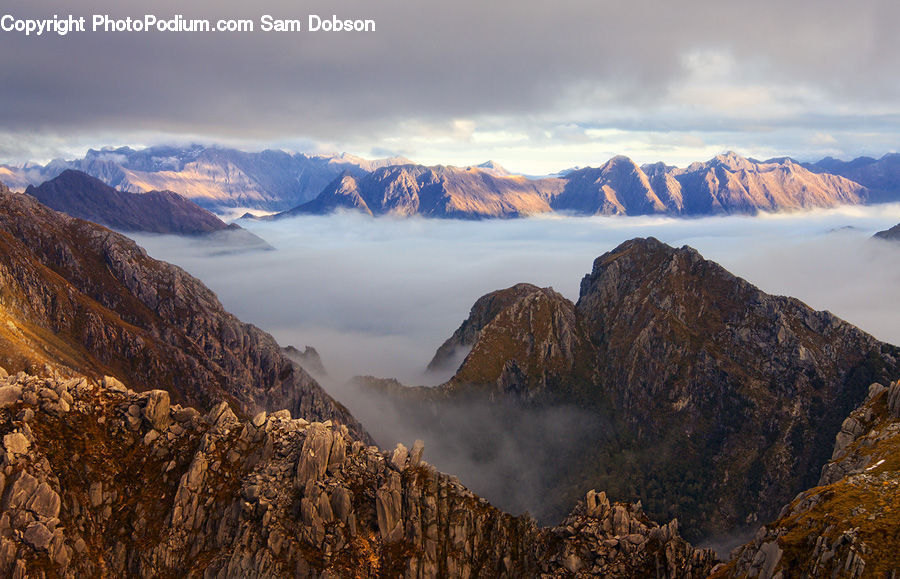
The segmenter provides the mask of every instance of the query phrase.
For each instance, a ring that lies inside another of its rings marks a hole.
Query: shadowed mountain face
[[[436,355],[436,361],[451,348],[472,347],[452,379],[436,390],[393,390],[395,398],[430,399],[435,407],[470,399],[518,404],[538,408],[572,405],[593,415],[589,423],[605,425],[592,441],[580,441],[578,455],[544,467],[563,474],[548,483],[547,497],[573,492],[572,482],[603,488],[618,498],[640,498],[650,514],[679,517],[691,538],[729,531],[772,517],[796,492],[815,483],[844,417],[862,400],[870,383],[897,373],[900,350],[877,340],[826,312],[816,312],[795,299],[768,295],[687,247],[676,250],[652,238],[628,241],[595,261],[592,272],[582,280],[580,300],[574,305],[552,291],[524,284],[483,297],[474,308],[470,317]]]
[[[864,203],[866,199],[865,187],[844,178],[826,174],[816,174],[789,160],[760,163],[729,153],[703,163],[695,163],[683,169],[657,164],[640,167],[627,157],[617,156],[600,167],[573,170],[560,177],[531,180],[498,172],[493,166],[460,168],[410,165],[383,168],[361,178],[346,174],[329,184],[316,199],[282,214],[327,213],[339,208],[358,210],[368,214],[415,215],[468,218],[511,217],[556,211],[581,215],[646,215],[650,214],[693,215],[726,214],[800,209]]]
[[[900,571],[900,551],[897,547],[900,516],[895,508],[900,481],[900,381],[888,384],[873,383],[864,402],[847,417],[835,439],[832,455],[815,486],[799,494],[783,508],[775,520],[768,521],[752,541],[738,549],[729,564],[719,568],[714,577],[772,576],[781,571],[784,576],[892,577]]]
[[[311,156],[274,150],[251,153],[226,148],[194,146],[184,148],[162,146],[136,150],[126,147],[114,149],[90,150],[84,158],[72,161],[55,160],[44,166],[30,164],[23,167],[0,166],[0,179],[5,180],[13,189],[23,190],[29,185],[36,185],[57,176],[68,168],[82,171],[121,191],[140,193],[157,190],[175,191],[205,208],[220,210],[233,207],[244,207],[271,210],[283,210],[314,198],[330,181],[345,171],[361,176],[381,166],[409,161],[405,159],[387,159],[371,161],[349,155]]]
[[[828,173],[844,177],[862,185],[868,189],[871,201],[884,202],[900,200],[900,154],[892,153],[885,155],[879,159],[867,157],[860,157],[848,162],[842,161],[829,157],[815,163],[806,163],[802,166],[816,173]]]
[[[145,193],[130,193],[117,191],[98,179],[79,171],[66,170],[57,177],[38,186],[29,186],[25,192],[53,210],[120,230],[180,234],[200,234],[227,229],[228,225],[213,214],[178,194],[168,191],[153,191]]]
[[[179,268],[153,259],[129,239],[100,226],[54,212],[27,195],[0,192],[0,313],[5,322],[0,328],[0,364],[15,371],[47,364],[64,372],[75,371],[94,377],[112,373],[133,388],[153,387],[168,390],[176,401],[191,403],[204,408],[221,399],[229,400],[240,413],[283,409],[313,419],[328,420],[347,425],[355,436],[368,441],[368,434],[344,408],[329,397],[302,368],[289,360],[272,337],[227,313],[211,290]]]

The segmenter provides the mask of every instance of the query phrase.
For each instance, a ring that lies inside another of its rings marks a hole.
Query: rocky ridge
[[[883,343],[827,312],[816,312],[796,299],[768,295],[687,247],[675,249],[651,238],[630,240],[595,260],[593,271],[582,280],[580,298],[575,305],[551,290],[523,284],[480,298],[469,317],[434,358],[463,345],[472,347],[455,374],[446,384],[432,390],[375,387],[396,399],[410,399],[413,407],[426,398],[433,409],[452,401],[482,399],[545,408],[568,404],[593,414],[592,422],[603,426],[578,456],[552,468],[565,473],[544,494],[572,498],[571,480],[602,489],[619,499],[641,500],[653,518],[679,517],[689,538],[734,531],[774,517],[787,500],[816,481],[844,418],[865,397],[868,384],[900,373],[900,348]]]
[[[705,577],[714,562],[710,551],[696,550],[678,536],[677,521],[660,526],[647,519],[638,504],[611,503],[603,493],[590,492],[561,525],[540,529],[530,518],[505,515],[424,461],[421,442],[386,453],[353,439],[345,426],[290,418],[287,410],[240,420],[224,401],[205,414],[171,402],[165,390],[135,393],[110,376],[97,382],[83,377],[32,376],[23,372],[10,377],[0,370],[0,573],[10,577],[89,576],[104,575],[245,577],[249,576],[370,577],[381,576],[608,577]]]
[[[38,186],[29,186],[24,192],[50,208],[66,214],[120,230],[189,235],[205,234],[228,229],[228,225],[213,214],[178,194],[170,191],[152,191],[144,193],[130,193],[118,191],[95,178],[76,170],[65,170],[57,177]]]
[[[897,451],[900,447],[900,382],[892,382],[888,387],[873,382],[864,402],[845,419],[835,440],[832,458],[823,468],[821,476],[816,486],[799,494],[785,506],[775,520],[761,527],[751,542],[736,550],[729,564],[719,569],[713,576],[757,576],[763,578],[801,574],[807,576],[876,577],[900,577],[900,561],[897,532],[900,522],[896,509],[896,498],[900,489],[900,462]]]
[[[348,426],[355,436],[368,441],[367,433],[342,405],[333,400],[301,367],[287,358],[271,336],[227,313],[211,290],[179,268],[153,259],[130,239],[97,225],[54,212],[24,194],[0,193],[0,283],[0,361],[14,372],[45,366],[95,377],[114,373],[132,388],[150,384],[168,391],[176,401],[206,408],[225,399],[241,414],[253,415],[261,410],[287,408],[296,415],[319,420],[332,420]]]

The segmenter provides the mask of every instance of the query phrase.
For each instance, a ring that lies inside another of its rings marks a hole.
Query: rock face
[[[225,229],[229,227],[213,214],[178,194],[168,191],[154,191],[137,194],[117,191],[99,180],[79,171],[66,170],[57,177],[38,186],[29,186],[25,192],[52,209],[83,219],[121,230],[160,233],[189,234],[202,234]]]
[[[771,162],[755,162],[729,151],[704,163],[694,163],[683,169],[668,169],[664,172],[675,179],[667,182],[672,187],[663,197],[682,214],[691,215],[730,213],[743,213],[754,214],[760,211],[786,210],[819,207],[832,207],[844,204],[858,204],[866,201],[867,193],[865,187],[848,179],[828,174],[816,174],[788,159]],[[653,182],[662,182],[658,175]]]
[[[565,474],[546,490],[548,497],[566,493],[568,481],[577,479],[622,499],[640,498],[652,517],[681,519],[687,536],[694,538],[731,531],[775,516],[787,499],[816,482],[846,415],[866,396],[868,384],[900,371],[900,349],[884,344],[827,312],[817,312],[795,299],[768,295],[687,247],[675,249],[651,238],[628,241],[595,261],[593,271],[583,279],[577,305],[550,290],[523,284],[479,299],[468,318],[441,350],[469,344],[472,348],[453,377],[435,390],[385,388],[392,396],[431,400],[435,404],[486,394],[489,400],[512,400],[541,408],[571,404],[595,416],[590,423],[609,425],[566,464],[541,465]]]
[[[900,223],[890,228],[890,229],[878,232],[874,236],[875,238],[880,239],[891,241],[900,241]]]
[[[24,194],[0,194],[0,312],[5,321],[0,330],[0,361],[15,371],[48,364],[57,369],[74,371],[98,378],[105,374],[116,375],[128,386],[167,390],[174,401],[206,408],[221,400],[228,400],[239,412],[254,416],[258,411],[284,408],[310,419],[332,420],[348,426],[354,435],[368,441],[365,431],[345,409],[328,396],[304,370],[288,359],[272,337],[226,312],[211,290],[179,268],[154,260],[130,240],[105,228],[54,212]]]
[[[36,185],[53,178],[69,168],[82,171],[121,191],[140,193],[156,190],[174,190],[205,208],[218,210],[242,207],[281,211],[314,198],[333,179],[346,170],[359,177],[381,166],[410,162],[402,158],[371,161],[349,155],[315,155],[293,154],[278,150],[247,152],[224,148],[196,146],[186,147],[160,146],[137,150],[126,147],[89,151],[84,158],[71,161],[55,160],[46,165],[0,166],[0,179],[6,180],[15,190],[22,191],[29,185]]]
[[[420,442],[410,452],[384,453],[353,439],[345,426],[290,418],[287,412],[257,415],[253,420],[238,420],[225,403],[204,414],[176,404],[168,408],[168,425],[162,430],[136,416],[163,416],[154,392],[138,394],[111,381],[105,386],[84,378],[40,378],[22,373],[2,380],[3,387],[17,389],[22,395],[0,412],[0,429],[5,451],[0,458],[0,576],[78,576],[363,577],[386,576],[429,577],[490,576],[706,577],[714,562],[711,552],[695,549],[679,537],[676,520],[661,526],[648,519],[638,504],[614,503],[592,490],[559,527],[540,528],[530,518],[506,515],[423,461]],[[6,440],[18,435],[30,443],[24,453],[10,451]],[[69,402],[63,411],[45,390]]]
[[[900,574],[900,541],[897,536],[900,520],[896,511],[896,498],[900,488],[900,462],[898,458],[900,439],[900,383],[894,382],[887,387],[874,382],[865,401],[847,417],[836,439],[832,460],[825,465],[816,486],[799,494],[783,508],[777,519],[761,528],[751,542],[736,550],[729,564],[717,570],[716,576],[756,576],[768,578],[780,572],[784,576],[892,577]]]

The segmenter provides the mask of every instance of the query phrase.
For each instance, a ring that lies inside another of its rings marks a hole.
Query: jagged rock
[[[39,522],[32,522],[26,529],[23,536],[26,542],[36,549],[43,550],[47,549],[53,537],[53,533],[47,529],[45,525]]]
[[[162,436],[148,446],[138,442],[153,430],[147,421],[134,433],[120,420],[98,421],[100,417],[129,415],[129,408],[148,398],[127,390],[111,397],[108,390],[75,389],[71,412],[60,415],[38,406],[30,425],[35,439],[7,480],[0,479],[3,499],[0,509],[0,574],[16,574],[18,560],[31,561],[50,575],[99,576],[105,573],[120,576],[294,576],[343,577],[378,573],[406,577],[481,576],[562,576],[568,568],[617,578],[655,574],[661,560],[671,576],[704,575],[714,562],[709,552],[692,549],[669,525],[661,527],[648,520],[638,505],[609,505],[602,494],[594,493],[592,514],[582,502],[559,528],[540,529],[528,518],[505,515],[420,459],[415,469],[408,468],[423,450],[418,442],[398,472],[389,455],[356,439],[348,443],[346,426],[275,416],[254,427],[253,421],[237,420],[231,428],[220,428],[225,408],[179,433],[176,442]],[[25,427],[10,415],[0,413],[0,436]],[[612,529],[613,512],[618,513],[617,524],[628,533],[617,541],[604,528]],[[17,545],[3,538],[17,533],[26,538]],[[248,459],[268,444],[270,450],[254,462]],[[167,432],[181,428],[178,421]],[[21,383],[34,379],[23,374]]]
[[[61,503],[59,495],[45,482],[41,482],[24,507],[33,512],[40,517],[47,519],[58,517],[60,511]]]
[[[388,543],[394,542],[400,539],[402,535],[401,505],[402,501],[400,474],[392,472],[384,485],[376,491],[376,507],[379,533],[382,539]]]
[[[0,408],[6,408],[16,403],[22,397],[22,391],[21,387],[14,385],[6,385],[1,387],[0,388]]]
[[[890,415],[893,418],[900,418],[900,381],[893,383],[888,390],[887,404]]]
[[[323,476],[328,465],[329,455],[333,442],[332,430],[321,423],[312,423],[307,430],[307,435],[302,448],[297,466],[296,479],[299,484],[305,485],[307,481],[316,480]]]
[[[391,463],[399,470],[403,470],[406,466],[407,461],[408,457],[408,450],[402,443],[398,443],[394,451],[391,459]]]
[[[121,392],[125,392],[127,389],[121,381],[114,377],[106,375],[102,377],[101,384],[103,387],[113,391]]]
[[[144,411],[144,415],[153,428],[159,431],[165,431],[171,422],[169,413],[170,407],[170,398],[168,392],[161,390],[151,390]]]
[[[420,464],[424,451],[424,441],[419,439],[414,441],[414,444],[409,456],[409,466],[412,468],[416,467]]]
[[[23,454],[28,451],[31,445],[30,441],[21,432],[9,433],[3,437],[3,445],[7,451],[16,454]]]

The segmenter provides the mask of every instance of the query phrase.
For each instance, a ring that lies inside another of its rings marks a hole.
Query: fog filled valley
[[[356,375],[395,379],[407,386],[440,384],[450,378],[456,366],[429,373],[425,369],[438,347],[454,332],[479,296],[522,282],[551,287],[573,302],[579,299],[579,285],[595,259],[630,238],[653,236],[674,247],[687,245],[768,293],[793,296],[817,310],[827,310],[887,343],[900,344],[900,308],[896,308],[896,289],[900,283],[900,250],[896,245],[871,239],[872,234],[900,222],[900,203],[795,213],[684,219],[657,217],[541,217],[504,221],[474,221],[374,218],[349,213],[240,224],[275,247],[274,251],[229,252],[216,245],[183,237],[130,234],[152,257],[180,265],[215,291],[226,310],[272,334],[282,346],[315,347],[327,372],[315,378],[363,424],[383,449],[424,439],[425,459],[500,507],[516,514],[528,511],[543,523],[557,523],[588,488],[607,489],[616,500],[636,500],[638,490],[623,483],[600,480],[578,470],[580,461],[604,461],[588,444],[605,437],[610,426],[576,405],[535,406],[490,403],[477,397],[445,404],[386,395],[352,381]],[[652,508],[651,515],[672,515],[688,506]],[[697,541],[706,535],[688,526],[685,535]],[[660,456],[678,451],[658,447]]]

